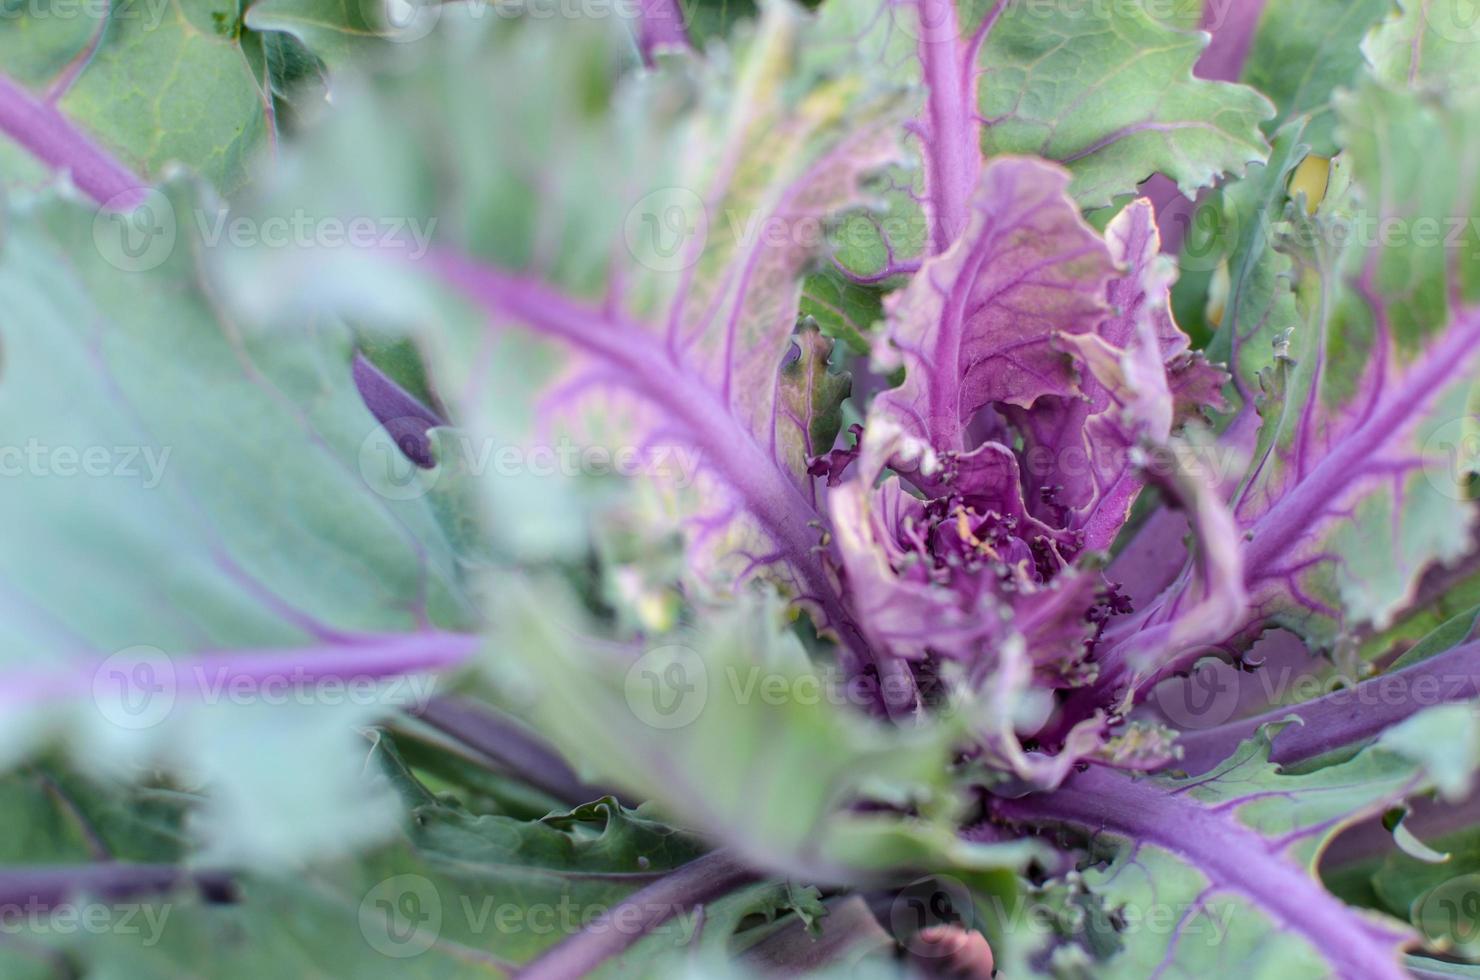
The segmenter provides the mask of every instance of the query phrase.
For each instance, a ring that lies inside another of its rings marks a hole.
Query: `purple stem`
[[[1167,766],[1195,775],[1207,771],[1232,755],[1239,743],[1253,736],[1260,726],[1296,716],[1304,722],[1286,726],[1273,741],[1270,758],[1281,765],[1301,762],[1370,738],[1426,708],[1480,697],[1480,641],[1467,643],[1394,672],[1366,680],[1356,685],[1298,705],[1274,708],[1262,714],[1200,731],[1182,733],[1179,742],[1185,752],[1182,759]]]
[[[927,138],[923,142],[933,252],[944,252],[965,229],[981,160],[979,124],[973,98],[975,70],[965,62],[954,0],[916,0],[919,13],[919,53],[929,94],[926,107]]]
[[[476,651],[480,642],[477,636],[436,631],[369,636],[352,642],[302,648],[208,652],[174,660],[141,658],[140,662],[169,672],[167,677],[149,677],[150,685],[171,684],[176,695],[200,694],[224,689],[245,679],[260,683],[270,682],[309,683],[330,677],[348,680],[373,679],[444,670],[459,665]],[[89,663],[43,673],[9,676],[0,692],[0,705],[21,705],[87,696],[98,680],[103,664]]]
[[[46,100],[49,104],[54,104],[66,94],[97,52],[108,29],[111,12],[111,0],[103,0],[99,13],[97,26],[87,45],[79,51],[47,89]]]
[[[1383,463],[1392,456],[1392,444],[1409,436],[1414,425],[1437,397],[1470,371],[1480,355],[1480,308],[1459,311],[1442,335],[1417,357],[1401,377],[1389,380],[1379,390],[1362,423],[1341,436],[1318,463],[1253,520],[1241,517],[1241,557],[1246,592],[1254,597],[1289,575],[1280,571],[1289,550],[1303,545],[1328,522],[1361,482],[1384,478]],[[1128,685],[1135,700],[1140,701],[1164,679],[1187,670],[1208,651],[1206,647],[1168,652],[1170,657],[1143,676],[1135,677],[1130,667],[1133,655],[1146,645],[1145,634],[1134,631],[1158,611],[1153,606],[1145,612],[1108,630],[1099,678],[1080,700],[1102,704],[1118,699]],[[1170,603],[1173,616],[1183,594],[1175,585],[1158,602]],[[1236,636],[1258,622],[1252,618],[1232,633]],[[1234,500],[1234,513],[1241,514],[1240,501]]]
[[[187,667],[209,670],[223,669],[233,675],[263,679],[279,676],[286,670],[300,671],[305,680],[328,678],[379,678],[442,670],[457,666],[477,651],[481,639],[475,635],[428,630],[416,633],[375,635],[354,643],[302,649],[274,650],[235,650],[198,655],[187,662]]]
[[[537,282],[491,268],[459,254],[443,252],[430,255],[430,266],[445,283],[499,319],[513,319],[538,332],[553,336],[606,362],[632,391],[684,424],[705,465],[725,481],[777,546],[798,578],[804,598],[815,606],[826,627],[836,631],[845,650],[861,661],[871,657],[869,646],[847,609],[823,559],[822,514],[754,436],[737,421],[713,389],[701,383],[646,331],[615,313],[590,308]],[[907,714],[916,704],[905,677],[895,672],[908,670],[895,658],[880,658],[881,690],[899,696],[887,707],[893,714]]]
[[[650,67],[654,64],[656,52],[665,47],[687,48],[691,45],[680,0],[641,0],[640,16],[637,28],[637,43],[644,63]]]
[[[38,99],[7,76],[0,74],[0,130],[54,170],[67,172],[76,186],[96,201],[112,208],[125,209],[140,203],[149,185],[85,135],[51,105]]]
[[[44,911],[83,896],[112,900],[168,891],[185,884],[195,885],[208,899],[223,900],[231,894],[231,880],[227,873],[219,871],[189,871],[176,865],[101,862],[94,864],[71,866],[30,866],[0,870],[0,908]]]
[[[1437,396],[1472,367],[1480,350],[1480,308],[1460,312],[1438,341],[1431,345],[1401,380],[1387,385],[1366,421],[1331,449],[1311,473],[1258,518],[1248,530],[1244,558],[1247,580],[1251,590],[1262,578],[1273,577],[1287,549],[1299,542],[1358,481],[1374,478],[1373,464],[1380,461],[1390,441],[1405,434]]]
[[[563,941],[538,957],[515,974],[516,980],[567,980],[588,975],[608,960],[620,955],[650,932],[677,914],[703,905],[757,878],[753,872],[738,864],[725,852],[712,852],[685,865],[670,874],[630,895],[588,925],[585,930]]]
[[[355,383],[367,407],[406,456],[419,467],[429,469],[437,464],[428,435],[429,429],[447,425],[444,420],[386,375],[358,351],[353,360],[352,372]]]
[[[527,727],[492,707],[461,698],[435,698],[415,714],[431,726],[456,740],[554,798],[575,805],[608,796],[621,797],[615,790],[584,783],[560,755]]]
[[[1064,823],[1129,839],[1133,847],[1155,846],[1167,850],[1193,865],[1209,879],[1206,893],[1242,894],[1271,917],[1277,928],[1302,936],[1329,962],[1336,976],[1404,980],[1397,958],[1399,935],[1382,932],[1324,889],[1310,873],[1272,850],[1272,842],[1240,823],[1235,812],[1211,810],[1185,794],[1171,793],[1151,779],[1136,779],[1093,765],[1050,793],[994,802],[994,810],[1001,818],[1020,823]]]

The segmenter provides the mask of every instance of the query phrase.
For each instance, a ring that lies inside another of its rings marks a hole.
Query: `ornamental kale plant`
[[[409,3],[0,1],[0,495],[8,519],[0,548],[1,973],[13,977],[481,977],[862,975],[873,977],[1472,977],[1480,970],[1480,573],[1474,520],[1480,432],[1480,1],[1461,0],[902,0]]]

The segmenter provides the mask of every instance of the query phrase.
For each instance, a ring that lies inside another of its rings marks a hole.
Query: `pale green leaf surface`
[[[1141,3],[1062,5],[1012,2],[987,39],[980,56],[979,102],[985,122],[982,141],[984,154],[1036,154],[1065,164],[1075,176],[1070,193],[1086,209],[1107,205],[1157,172],[1170,176],[1188,197],[1223,173],[1241,175],[1248,164],[1263,161],[1269,149],[1258,128],[1274,111],[1266,99],[1250,88],[1193,78],[1192,69],[1207,39],[1180,26],[1186,19],[1157,20]]]
[[[948,769],[954,745],[964,731],[959,717],[898,731],[866,717],[850,699],[864,697],[834,673],[811,666],[795,636],[776,633],[776,604],[743,603],[688,633],[650,639],[646,653],[604,650],[600,640],[581,638],[582,619],[562,603],[559,616],[533,615],[526,585],[506,582],[497,620],[511,655],[493,668],[500,683],[519,691],[527,712],[574,761],[652,801],[679,824],[702,832],[778,873],[835,879],[866,878],[897,868],[956,868],[960,874],[1014,866],[1034,853],[1031,844],[973,845],[957,837],[952,821],[961,814]],[[853,812],[849,805],[866,799],[911,808],[918,816]],[[559,600],[546,584],[539,591],[550,605]]]
[[[392,499],[364,461],[384,437],[349,378],[352,337],[342,328],[313,329],[266,344],[243,339],[199,269],[198,245],[185,221],[172,249],[149,271],[124,271],[114,228],[78,203],[49,196],[18,204],[9,214],[0,268],[0,331],[6,352],[0,411],[15,473],[0,483],[6,507],[29,518],[15,523],[0,550],[7,688],[5,755],[13,759],[46,736],[72,739],[92,768],[156,763],[216,785],[193,828],[199,842],[218,857],[249,852],[270,861],[311,849],[349,846],[388,812],[360,778],[354,725],[386,710],[379,696],[362,705],[237,703],[229,696],[198,700],[182,687],[133,692],[161,710],[156,724],[133,719],[107,686],[106,657],[140,646],[165,670],[178,657],[217,651],[303,648],[309,658],[332,632],[415,633],[424,627],[464,628],[475,621],[452,548],[428,499]],[[184,216],[211,203],[180,184],[156,204]]]
[[[1414,88],[1442,94],[1475,90],[1480,84],[1480,3],[1475,0],[1397,0],[1398,10],[1382,22],[1364,41],[1362,49],[1380,80],[1394,87]]]
[[[1250,476],[1235,499],[1235,514],[1250,531],[1248,584],[1263,613],[1323,646],[1366,621],[1383,630],[1407,603],[1420,575],[1435,563],[1452,564],[1465,552],[1472,511],[1462,484],[1474,460],[1445,452],[1465,432],[1480,325],[1473,305],[1480,299],[1480,253],[1449,247],[1446,231],[1466,222],[1474,190],[1480,107],[1470,102],[1444,107],[1370,82],[1337,101],[1345,153],[1335,162],[1330,188],[1313,216],[1289,206],[1271,241],[1292,257],[1299,322],[1261,382],[1260,414],[1265,419]],[[1297,547],[1282,547],[1270,531],[1276,506],[1301,495],[1289,507],[1312,507]],[[1359,458],[1315,470],[1315,460],[1354,450],[1363,447]],[[1425,153],[1394,154],[1394,146],[1425,146]]]
[[[1096,839],[1108,848],[1108,861],[1083,870],[1082,886],[1103,913],[1062,920],[1053,960],[1066,966],[1078,962],[1100,977],[1199,977],[1232,975],[1275,978],[1330,975],[1335,966],[1299,930],[1271,915],[1262,897],[1244,888],[1258,887],[1266,871],[1253,869],[1246,883],[1217,877],[1164,842],[1195,828],[1170,828],[1156,841],[1132,840],[1108,831]],[[1244,743],[1231,758],[1207,774],[1189,779],[1157,781],[1168,793],[1199,805],[1211,819],[1228,820],[1256,833],[1270,854],[1307,872],[1313,881],[1321,852],[1344,827],[1382,812],[1411,795],[1473,775],[1480,734],[1473,724],[1456,729],[1453,709],[1441,708],[1414,717],[1352,757],[1311,771],[1290,772],[1268,763],[1268,732]],[[1397,953],[1398,942],[1409,935],[1398,924],[1374,913],[1352,910],[1352,922]]]
[[[1392,8],[1391,0],[1267,0],[1241,79],[1271,99],[1279,111],[1264,127],[1271,135],[1297,116],[1310,117],[1303,137],[1317,155],[1330,156],[1336,149],[1333,139],[1335,120],[1329,104],[1333,91],[1352,85],[1365,63],[1359,44],[1371,28]]]

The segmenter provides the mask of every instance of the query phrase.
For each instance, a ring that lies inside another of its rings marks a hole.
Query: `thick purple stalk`
[[[229,688],[234,683],[307,683],[334,678],[345,680],[376,679],[445,670],[459,665],[476,651],[480,642],[477,636],[430,630],[411,634],[370,635],[352,641],[304,648],[207,652],[177,659],[141,656],[137,662],[144,672],[128,670],[129,683],[146,683],[152,691],[163,688],[185,697]],[[86,696],[101,682],[103,663],[89,663],[26,674],[13,673],[0,688],[0,705],[21,706]],[[125,664],[116,665],[124,673]]]
[[[680,0],[641,0],[640,17],[637,29],[637,43],[645,65],[653,65],[656,52],[664,47],[688,47],[690,42],[685,24],[685,17]]]
[[[231,880],[224,871],[190,871],[176,865],[100,862],[75,866],[31,866],[0,869],[0,909],[44,911],[83,896],[114,900],[169,891],[187,884],[196,886],[207,898],[219,900],[231,895]]]
[[[824,517],[748,430],[740,425],[714,390],[695,379],[657,339],[634,323],[620,319],[619,314],[586,306],[534,281],[509,274],[456,254],[442,252],[430,256],[430,267],[449,285],[499,319],[513,319],[538,332],[554,336],[608,363],[631,390],[663,410],[668,418],[683,422],[704,466],[727,483],[765,532],[773,539],[800,582],[803,600],[817,608],[826,627],[836,630],[845,649],[864,661],[871,661],[868,644],[847,609],[823,560],[823,537]],[[894,658],[880,658],[881,692],[898,696],[887,708],[897,713],[912,710],[915,701],[907,668]]]
[[[514,975],[519,980],[567,980],[588,975],[610,959],[620,955],[670,918],[710,902],[755,879],[756,875],[723,852],[713,852],[688,864],[629,896],[588,925],[583,931],[563,941],[528,964]]]
[[[75,126],[51,105],[38,99],[14,81],[0,73],[0,130],[54,170],[68,172],[74,184],[97,202],[115,208],[124,209],[139,203],[148,189],[147,183],[114,158]]]
[[[515,318],[541,332],[551,334],[618,367],[627,383],[644,397],[665,408],[673,418],[686,421],[705,465],[719,469],[769,531],[785,547],[794,564],[807,571],[808,586],[821,590],[827,583],[817,555],[819,513],[781,472],[755,439],[734,420],[716,394],[684,371],[656,341],[634,324],[613,322],[607,314],[584,306],[536,282],[520,278],[444,253],[434,257],[433,266],[446,282],[498,316]]]
[[[1289,548],[1302,546],[1324,523],[1341,518],[1336,511],[1364,481],[1389,480],[1391,469],[1387,464],[1395,441],[1409,437],[1414,426],[1436,398],[1471,370],[1480,354],[1480,308],[1461,311],[1444,332],[1399,378],[1388,381],[1364,415],[1364,421],[1341,437],[1309,472],[1267,509],[1240,528],[1244,539],[1241,550],[1245,589],[1257,599],[1262,591],[1278,586]],[[1127,685],[1134,684],[1133,696],[1140,701],[1162,680],[1184,671],[1207,652],[1207,647],[1176,651],[1155,669],[1136,679],[1130,665],[1145,648],[1150,624],[1176,616],[1177,604],[1185,597],[1180,583],[1161,595],[1156,605],[1137,616],[1116,624],[1106,633],[1100,676],[1092,690],[1077,701],[1103,705],[1119,698]]]
[[[1126,838],[1136,847],[1152,845],[1177,854],[1209,879],[1208,891],[1241,895],[1270,916],[1278,928],[1301,936],[1330,963],[1334,976],[1394,980],[1406,978],[1398,963],[1396,934],[1391,945],[1377,938],[1376,929],[1330,893],[1308,872],[1271,850],[1272,842],[1240,823],[1233,811],[1209,809],[1185,794],[1171,793],[1152,779],[1136,779],[1093,765],[1068,780],[1057,791],[993,803],[997,815],[1010,821],[1024,823],[1062,823]]]
[[[415,714],[432,727],[451,737],[556,799],[575,805],[608,796],[621,797],[615,790],[585,783],[557,752],[524,725],[489,706],[459,698],[435,698]]]
[[[459,665],[479,649],[480,638],[474,635],[428,630],[416,633],[367,636],[357,642],[302,649],[272,650],[232,650],[211,654],[199,654],[183,664],[183,669],[223,670],[232,675],[262,679],[280,676],[287,670],[310,681],[329,678],[381,678],[444,670]]]
[[[1252,589],[1266,575],[1272,575],[1286,549],[1305,535],[1329,508],[1361,480],[1377,478],[1371,462],[1379,459],[1388,442],[1409,430],[1432,401],[1473,366],[1480,343],[1480,310],[1464,311],[1398,382],[1385,387],[1365,422],[1337,444],[1303,480],[1257,520],[1248,531],[1249,542],[1244,551],[1246,578]]]
[[[382,372],[358,351],[353,359],[352,374],[359,392],[367,407],[407,457],[419,467],[431,468],[437,464],[428,435],[429,429],[446,425],[444,420]]]
[[[1257,716],[1208,729],[1184,733],[1178,740],[1184,751],[1182,759],[1166,766],[1193,774],[1205,772],[1232,755],[1239,743],[1253,736],[1260,726],[1295,717],[1302,721],[1284,728],[1273,740],[1270,759],[1279,764],[1296,763],[1370,739],[1387,728],[1429,707],[1480,697],[1480,641],[1467,643],[1397,671],[1372,678],[1356,685],[1301,704],[1275,708]]]
[[[966,228],[970,212],[970,201],[981,165],[979,125],[974,97],[975,69],[964,60],[965,49],[957,20],[955,0],[916,0],[919,14],[919,52],[929,93],[926,108],[927,133],[922,145],[926,171],[926,190],[931,222],[932,252],[944,252]]]

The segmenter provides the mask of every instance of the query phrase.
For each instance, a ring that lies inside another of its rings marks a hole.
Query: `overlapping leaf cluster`
[[[305,0],[261,0],[212,10],[123,2],[70,21],[22,11],[0,38],[0,162],[35,155],[96,202],[31,163],[9,171],[0,264],[0,430],[29,466],[0,482],[18,522],[1,548],[4,798],[36,845],[8,853],[0,898],[42,907],[4,961],[19,975],[193,975],[208,953],[221,976],[275,971],[434,976],[756,970],[982,971],[986,943],[1010,975],[1443,975],[1473,944],[1435,911],[1466,888],[1466,810],[1480,733],[1463,701],[1474,698],[1474,390],[1480,359],[1480,77],[1474,0],[1272,0],[1236,18],[1223,5],[827,0],[810,12],[777,1],[739,19],[705,8],[706,46],[650,45],[651,27],[534,6],[427,6],[396,28],[377,10]],[[161,891],[179,918],[152,941],[49,930],[62,898]],[[1217,658],[1255,672],[1278,649],[1302,671],[1356,676],[1315,700],[1219,691],[1212,711],[1184,675]],[[375,242],[221,242],[212,221],[260,229],[307,214],[311,228],[371,219]],[[55,447],[133,448],[160,468],[65,480]],[[502,928],[468,910],[575,907],[576,925]],[[953,901],[945,922],[909,916],[922,874]],[[1201,199],[1185,236],[1156,182]],[[366,682],[361,698],[327,703],[325,683]],[[626,908],[641,922],[624,933],[601,913]],[[1419,841],[1427,819],[1454,859]],[[283,676],[303,698],[264,697]]]

